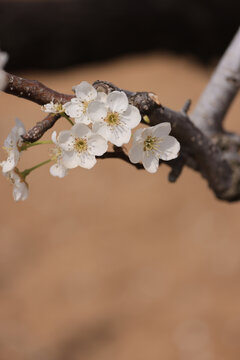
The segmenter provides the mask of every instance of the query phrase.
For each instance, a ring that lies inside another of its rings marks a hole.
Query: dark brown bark
[[[240,142],[238,134],[221,134],[226,137],[211,138],[206,135],[198,128],[193,124],[187,114],[190,104],[189,100],[185,103],[181,111],[174,111],[161,105],[156,95],[150,92],[133,92],[126,90],[122,90],[126,92],[130,103],[139,108],[142,116],[148,115],[150,122],[148,125],[153,126],[162,122],[170,122],[172,127],[172,133],[179,141],[181,145],[181,150],[179,158],[167,163],[172,169],[169,175],[169,181],[176,181],[182,170],[185,165],[190,167],[197,171],[207,180],[210,187],[218,198],[227,201],[234,201],[240,199],[240,162],[238,154]],[[51,101],[62,104],[70,100],[72,96],[59,93],[46,87],[46,86],[37,81],[26,80],[13,75],[8,74],[8,84],[4,92],[24,98],[42,105]],[[33,142],[37,140],[50,128],[51,128],[61,116],[50,114],[42,121],[36,124],[24,137],[25,141]],[[93,84],[98,91],[104,91],[108,93],[114,90],[121,90],[113,84],[105,81],[97,81]],[[114,148],[114,152],[108,152],[102,158],[119,158],[129,163],[128,157],[122,149]],[[141,170],[142,164],[133,165],[137,168]]]
[[[30,80],[26,79],[7,73],[6,72],[7,78],[6,83],[7,83],[6,87],[3,91],[12,95],[29,100],[38,104],[43,105],[52,101],[58,103],[65,103],[70,100],[74,96],[62,94],[50,89],[40,82],[35,80]]]

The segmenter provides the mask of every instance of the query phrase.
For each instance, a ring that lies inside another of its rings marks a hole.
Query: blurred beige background
[[[240,203],[229,204],[218,201],[198,174],[185,168],[176,185],[167,182],[168,166],[161,166],[155,175],[137,170],[119,160],[99,160],[94,170],[74,169],[64,180],[49,176],[48,166],[37,170],[29,177],[30,197],[26,202],[16,203],[12,200],[11,187],[4,178],[0,178],[1,209],[0,250],[0,360],[147,360],[238,360],[240,356]],[[187,98],[192,98],[194,106],[213,69],[202,67],[191,59],[178,58],[170,55],[153,54],[148,56],[125,58],[99,65],[93,65],[56,72],[20,73],[24,77],[34,78],[57,90],[70,93],[71,87],[83,80],[91,82],[97,79],[109,80],[121,87],[133,90],[150,90],[158,93],[162,103],[174,109],[180,109]],[[44,116],[37,105],[0,93],[1,144],[14,124],[14,118],[19,117],[29,128]],[[23,169],[47,158],[49,149],[37,147],[25,153],[19,168]],[[240,131],[240,98],[235,102],[226,120],[227,129]],[[57,130],[69,126],[63,118],[56,126]]]

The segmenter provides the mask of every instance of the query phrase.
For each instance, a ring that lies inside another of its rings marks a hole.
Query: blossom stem
[[[69,116],[64,113],[61,113],[62,118],[63,116],[73,127],[74,124],[70,118],[69,117]]]
[[[47,140],[45,141],[37,141],[33,143],[31,143],[23,144],[20,149],[20,151],[22,151],[26,150],[31,147],[43,144],[53,144],[52,140]]]
[[[52,159],[47,159],[49,160],[46,160],[38,164],[31,168],[24,170],[21,174],[24,178],[24,179],[34,170],[52,161]]]

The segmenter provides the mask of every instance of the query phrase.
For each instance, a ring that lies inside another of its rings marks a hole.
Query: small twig
[[[169,182],[173,182],[172,183],[176,182],[182,172],[184,165],[185,167],[186,161],[186,160],[184,156],[180,154],[178,158],[170,161],[166,164],[168,165],[172,168],[170,172],[169,173],[168,178]]]
[[[44,120],[37,122],[37,124],[24,135],[22,137],[25,142],[30,142],[32,143],[40,139],[46,131],[53,127],[53,126],[56,122],[61,116],[58,114],[49,114]]]
[[[123,148],[118,148],[117,151],[115,147],[113,152],[107,152],[100,157],[98,158],[101,159],[120,159],[136,168],[136,169],[140,170],[144,169],[143,165],[138,163],[136,164],[131,163],[131,162],[129,159],[129,158],[122,149]]]
[[[192,103],[191,99],[190,99],[186,100],[186,101],[183,106],[181,111],[183,112],[181,113],[187,114],[189,111]]]

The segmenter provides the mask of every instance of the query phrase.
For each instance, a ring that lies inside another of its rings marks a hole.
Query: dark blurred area
[[[10,54],[8,69],[25,68],[59,68],[92,61],[110,59],[121,54],[137,53],[152,50],[163,50],[184,54],[192,54],[202,61],[207,62],[223,52],[239,26],[240,0],[146,0],[135,1],[123,0],[119,1],[105,0],[50,0],[46,1],[34,0],[0,0],[0,45],[2,49]]]

